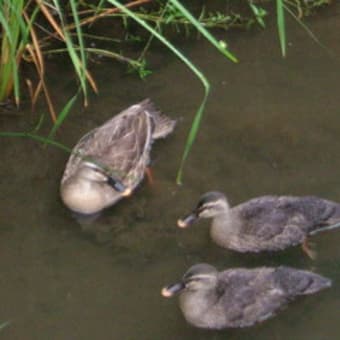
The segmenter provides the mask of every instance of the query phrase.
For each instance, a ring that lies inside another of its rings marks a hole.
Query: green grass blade
[[[226,43],[222,41],[218,41],[211,35],[209,31],[205,29],[203,25],[177,0],[169,0],[169,2],[173,4],[182,14],[183,16],[187,18],[196,29],[214,46],[225,56],[229,59],[234,62],[238,62],[237,58],[229,51],[226,48]]]
[[[280,43],[282,56],[285,57],[286,55],[286,40],[285,23],[284,6],[283,1],[285,0],[276,0],[277,18],[277,22],[278,32]]]
[[[181,161],[179,169],[177,174],[176,181],[177,184],[182,184],[183,170],[185,162],[188,156],[192,146],[196,138],[198,132],[206,102],[208,97],[208,93],[206,93],[202,102],[195,116],[191,127],[187,139],[183,155]]]
[[[84,79],[84,84],[83,89],[85,98],[87,98],[86,73],[86,61],[85,48],[80,21],[79,19],[76,2],[74,0],[70,0],[70,2],[71,8],[75,23],[77,35],[78,43],[79,41],[80,52],[81,66],[80,70],[81,74],[81,78]]]
[[[97,16],[97,15],[102,8],[104,4],[106,1],[107,0],[100,0],[97,6],[96,5],[96,9],[93,15],[93,16]]]
[[[152,34],[159,40],[168,48],[185,64],[190,68],[195,75],[199,78],[203,85],[204,89],[204,97],[195,115],[194,121],[195,125],[192,126],[191,130],[187,139],[185,148],[179,170],[178,171],[176,182],[181,185],[184,164],[186,160],[192,145],[196,137],[198,128],[201,120],[206,101],[210,91],[210,85],[208,81],[202,72],[186,57],[173,45],[163,36],[160,34],[153,28],[144,21],[137,16],[131,11],[116,0],[106,0],[118,8],[129,16],[137,22]]]
[[[35,22],[37,16],[40,11],[40,7],[38,6],[36,6],[33,10],[28,19],[28,22],[27,22],[23,25],[22,26],[21,36],[22,44],[24,44],[28,43],[28,41],[30,34],[31,29]]]
[[[20,100],[20,84],[19,75],[18,66],[15,61],[14,63],[13,61],[13,70],[12,74],[13,78],[13,83],[14,93],[15,103],[17,103],[18,104]]]
[[[45,114],[43,112],[40,116],[36,125],[33,129],[33,133],[36,134],[40,129],[41,128],[45,118]]]
[[[15,101],[17,103],[19,103],[20,95],[20,91],[18,63],[19,60],[18,55],[23,45],[22,38],[22,32],[27,26],[23,17],[24,0],[19,0],[17,1],[6,1],[6,3],[2,3],[2,13],[7,13],[7,16],[3,18],[8,22],[8,26],[7,26],[10,31],[10,38],[11,42],[9,47],[7,51],[9,52],[10,58],[7,62],[4,63],[4,67],[1,71],[2,83],[2,88],[1,92],[4,97],[8,96],[12,88],[11,84],[13,84]],[[7,44],[6,42],[3,38],[3,43]],[[2,45],[2,53],[4,53],[3,47]]]
[[[81,65],[81,59],[78,55],[76,51],[77,49],[74,45],[71,36],[66,28],[61,7],[58,0],[53,0],[54,5],[60,19],[61,24],[64,36],[65,36],[65,42],[67,49],[69,55],[75,70],[81,86],[82,90],[84,94],[85,102],[87,101],[87,91],[85,71],[85,65]]]
[[[0,101],[6,99],[9,85],[12,81],[13,65],[15,61],[14,53],[16,46],[16,42],[13,36],[13,33],[10,26],[10,18],[5,16],[6,11],[8,13],[9,9],[5,7],[6,5],[2,2],[0,9],[0,22],[2,29],[1,45],[0,68]]]
[[[24,138],[26,138],[34,140],[39,142],[43,144],[48,144],[56,147],[68,153],[72,153],[72,150],[66,146],[53,140],[33,133],[23,132],[0,132],[0,137]]]
[[[1,38],[6,37],[11,45],[12,46],[14,45],[14,41],[12,33],[8,24],[7,19],[6,19],[2,10],[0,10],[0,23],[2,27],[2,30],[5,31],[5,35],[4,33]]]
[[[57,130],[61,125],[64,121],[68,115],[76,100],[80,92],[79,90],[66,104],[62,110],[59,114],[57,119],[53,126],[48,136],[49,139],[53,139]]]
[[[98,48],[86,47],[85,50],[86,52],[91,53],[118,60],[118,61],[125,62],[136,68],[138,68],[142,66],[142,62],[132,59],[131,59],[121,54],[117,53],[107,50]],[[58,49],[52,49],[45,53],[49,55],[56,54],[66,53],[68,49],[62,48]]]

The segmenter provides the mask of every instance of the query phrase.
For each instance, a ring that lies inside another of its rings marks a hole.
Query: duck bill
[[[128,187],[126,187],[124,191],[121,193],[123,197],[127,197],[131,195],[132,191],[132,189]]]
[[[161,292],[162,296],[168,298],[169,298],[182,291],[185,287],[185,285],[181,282],[177,282],[179,283],[172,284],[168,286],[163,288]]]
[[[177,222],[178,227],[183,228],[185,228],[191,226],[198,218],[197,214],[194,212],[182,219],[179,219]]]

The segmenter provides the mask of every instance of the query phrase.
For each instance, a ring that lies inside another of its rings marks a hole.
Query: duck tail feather
[[[331,280],[327,278],[309,271],[299,270],[288,267],[282,266],[277,269],[276,274],[277,279],[280,281],[281,288],[289,295],[306,295],[315,293],[331,286],[332,282]]]
[[[176,124],[176,120],[174,120],[163,114],[156,108],[154,103],[149,99],[146,99],[139,103],[139,105],[152,117],[153,127],[154,127],[152,135],[153,139],[163,138],[170,134],[174,129]]]
[[[176,120],[171,119],[165,115],[163,114],[159,114],[156,116],[154,116],[154,127],[153,136],[152,134],[153,139],[163,138],[172,133],[174,129],[176,124]]]
[[[340,227],[340,205],[336,203],[331,202],[327,202],[327,207],[324,212],[325,213],[321,214],[319,223],[315,225],[309,233],[311,235],[321,232],[326,231],[332,230],[337,228]]]
[[[340,221],[337,223],[336,223],[329,225],[322,224],[324,225],[322,225],[316,229],[310,232],[309,234],[312,235],[316,234],[320,232],[329,231],[335,229],[340,228]]]

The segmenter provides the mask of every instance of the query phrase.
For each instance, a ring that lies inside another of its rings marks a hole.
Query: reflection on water
[[[331,54],[318,46],[298,26],[290,25],[288,59],[280,59],[274,28],[262,32],[228,33],[228,41],[242,62],[233,66],[202,41],[186,43],[182,48],[206,73],[214,87],[199,136],[186,167],[183,187],[176,186],[174,180],[187,131],[202,94],[199,82],[172,56],[163,50],[154,52],[150,60],[164,65],[145,82],[123,73],[119,66],[104,63],[95,70],[101,90],[100,97],[92,99],[91,109],[76,111],[58,134],[58,139],[71,147],[87,131],[107,120],[112,114],[146,97],[151,97],[167,115],[180,119],[174,134],[154,145],[152,153],[155,183],[151,186],[145,181],[131,198],[126,199],[107,211],[91,225],[78,224],[59,200],[58,186],[67,155],[51,147],[45,148],[30,141],[2,139],[0,235],[1,291],[0,321],[11,320],[11,325],[1,332],[6,339],[202,339],[336,339],[339,333],[338,318],[340,285],[339,247],[340,231],[313,237],[319,256],[316,261],[310,261],[297,247],[277,254],[244,255],[218,248],[208,237],[208,220],[185,231],[176,229],[176,220],[189,210],[202,192],[215,189],[224,190],[233,204],[264,194],[314,194],[340,202],[339,176],[340,122],[338,95],[340,46],[338,40],[340,6],[336,4],[321,16],[310,19],[310,25],[321,41],[331,50]],[[163,285],[174,281],[191,265],[198,262],[209,262],[220,268],[284,264],[315,271],[333,279],[335,284],[330,290],[299,300],[272,320],[249,329],[214,332],[195,329],[185,323],[175,300],[161,299],[160,290]],[[0,117],[1,130],[28,130],[34,123],[36,118],[27,113],[21,118]],[[53,78],[61,101],[69,96],[66,70],[61,69]]]

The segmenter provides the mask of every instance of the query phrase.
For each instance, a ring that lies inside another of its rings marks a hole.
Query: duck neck
[[[210,290],[206,290],[190,291],[182,293],[180,297],[180,306],[185,317],[187,321],[199,327],[209,328],[211,321],[208,321],[210,317],[208,311],[215,305],[218,300],[215,289]]]
[[[222,212],[214,217],[210,231],[211,236],[214,241],[218,244],[225,247],[229,245],[233,238],[233,236],[238,234],[239,228],[239,224],[237,219],[234,215],[233,210],[228,207]]]
[[[233,230],[233,224],[232,211],[229,206],[226,206],[226,208],[214,217],[212,224],[213,227],[215,228],[222,229],[227,232],[232,232]]]

